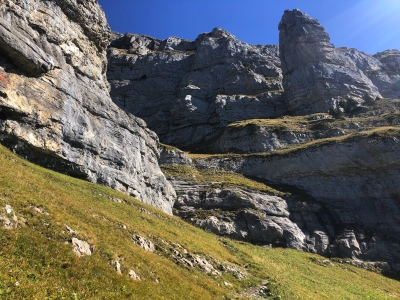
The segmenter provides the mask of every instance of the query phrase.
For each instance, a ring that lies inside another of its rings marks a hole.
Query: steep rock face
[[[184,148],[193,147],[207,140],[214,138],[215,131],[232,122],[249,118],[263,118],[281,115],[286,111],[282,95],[280,63],[276,46],[249,45],[236,39],[233,35],[221,29],[216,28],[212,32],[199,35],[195,41],[189,41],[174,37],[162,41],[146,36],[127,34],[123,36],[116,34],[108,52],[109,62],[107,76],[111,85],[111,95],[115,103],[127,111],[144,119],[150,128],[156,131],[162,142]]]
[[[367,76],[359,69],[353,61],[334,48],[330,41],[329,35],[316,19],[312,19],[306,14],[295,9],[293,10],[286,10],[279,25],[279,51],[282,64],[283,82],[288,108],[292,114],[301,115],[328,111],[331,106],[336,106],[338,101],[347,97],[352,97],[361,102],[366,93],[374,99],[380,95],[378,90]]]
[[[157,147],[157,136],[147,128],[143,121],[122,111],[111,101],[108,91],[109,87],[105,77],[106,65],[106,47],[110,38],[110,31],[103,12],[95,0],[72,1],[42,1],[36,0],[18,1],[0,1],[0,141],[18,153],[35,162],[71,175],[106,185],[127,193],[167,212],[171,213],[175,192],[159,169],[157,162],[159,154]]]
[[[271,152],[289,145],[303,143],[314,139],[315,135],[311,132],[279,131],[263,126],[260,126],[253,124],[246,126],[228,126],[223,130],[221,135],[210,144],[205,146],[202,150],[208,149],[207,153],[246,153]]]
[[[218,138],[211,142],[204,145],[203,151],[207,153],[249,153],[272,152],[287,147],[328,138],[332,138],[369,130],[375,128],[400,125],[400,104],[399,100],[391,99],[380,99],[375,101],[372,105],[355,108],[352,112],[344,114],[344,118],[336,118],[326,113],[321,113],[304,116],[283,116],[279,118],[269,119],[255,119],[235,122],[230,124],[224,128]]]
[[[287,202],[280,197],[234,187],[222,189],[213,188],[211,184],[199,185],[184,180],[174,179],[170,180],[176,190],[178,196],[174,208],[174,213],[186,220],[197,226],[211,231],[217,234],[227,236],[234,239],[245,241],[260,245],[268,245],[289,247],[300,250],[310,250],[306,242],[307,238],[301,229],[290,218],[290,213]]]
[[[376,133],[369,136],[345,139],[338,143],[332,142],[275,155],[257,155],[229,157],[211,157],[207,159],[197,159],[194,163],[200,167],[225,169],[235,171],[250,176],[261,178],[278,185],[291,186],[306,192],[319,206],[320,204],[331,218],[320,223],[332,226],[335,230],[316,228],[320,235],[319,239],[324,236],[325,241],[324,251],[317,251],[318,253],[344,257],[351,257],[365,260],[390,262],[399,272],[400,262],[399,250],[400,246],[400,221],[398,217],[400,210],[399,199],[400,191],[398,186],[400,159],[398,154],[399,140],[398,130],[394,130],[390,135],[380,135]],[[312,236],[313,232],[308,230],[307,219],[300,210],[294,219],[296,223],[308,236]],[[310,205],[310,201],[306,201],[306,205]],[[316,217],[320,217],[318,209]]]
[[[335,49],[353,62],[359,70],[361,70],[371,81],[378,89],[383,98],[400,98],[400,63],[399,65],[400,57],[400,52],[397,50],[387,50],[376,54],[372,56],[353,48],[342,47]]]
[[[374,55],[373,57],[380,61],[382,65],[380,72],[371,72],[371,76],[368,75],[374,83],[379,89],[383,97],[392,98],[400,98],[400,50],[385,50],[387,51],[380,52]]]
[[[192,164],[192,160],[182,151],[176,148],[164,145],[160,145],[160,156],[158,162],[160,166],[168,164],[177,165],[190,165]]]

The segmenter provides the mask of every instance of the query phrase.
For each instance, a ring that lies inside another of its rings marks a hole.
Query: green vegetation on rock
[[[246,177],[241,174],[229,171],[208,169],[200,169],[185,165],[163,165],[161,168],[166,177],[175,177],[185,179],[193,182],[202,184],[207,183],[212,183],[212,187],[217,188],[226,188],[230,186],[234,186],[246,189],[280,195],[286,194],[273,188],[261,182]]]

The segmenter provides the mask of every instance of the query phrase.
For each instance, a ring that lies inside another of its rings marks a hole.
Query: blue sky
[[[164,39],[170,36],[176,36],[192,40],[196,38],[199,33],[211,31],[215,27],[220,27],[232,33],[239,39],[252,44],[278,44],[278,24],[285,9],[297,8],[317,19],[325,27],[331,38],[331,42],[337,47],[345,46],[353,47],[370,54],[389,49],[400,49],[400,0],[98,0],[105,12],[111,29],[123,33],[127,32],[144,34],[160,39]]]

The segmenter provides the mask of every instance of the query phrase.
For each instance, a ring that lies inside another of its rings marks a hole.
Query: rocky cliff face
[[[212,32],[199,35],[195,41],[188,41],[173,37],[162,41],[150,37],[131,34],[116,35],[108,52],[109,63],[107,74],[111,87],[111,95],[115,103],[125,110],[144,119],[150,128],[156,131],[163,143],[194,148],[200,144],[215,138],[218,130],[232,122],[245,119],[273,117],[283,114],[286,110],[283,102],[280,65],[277,46],[250,45],[240,41],[224,30],[216,28]]]
[[[273,155],[259,155],[199,158],[193,162],[197,167],[229,170],[266,180],[272,184],[284,187],[296,187],[297,191],[302,191],[312,198],[302,198],[303,204],[296,205],[291,199],[287,200],[291,222],[297,224],[305,236],[303,246],[309,245],[320,254],[354,258],[375,261],[384,261],[392,263],[395,269],[399,271],[400,224],[398,199],[400,192],[397,182],[400,175],[399,168],[400,158],[398,154],[399,140],[399,128],[392,129],[381,129],[361,135],[350,136],[342,139],[330,139],[320,143],[279,152]],[[286,244],[291,247],[289,239]]]
[[[173,189],[159,170],[157,162],[159,154],[157,136],[147,128],[143,121],[119,109],[110,99],[108,90],[109,86],[105,77],[106,65],[106,50],[111,34],[103,12],[95,0],[71,1],[59,0],[49,1],[29,0],[23,1],[0,1],[0,141],[18,153],[31,160],[44,166],[78,177],[110,186],[131,195],[170,213],[175,194]]]
[[[391,49],[372,56],[355,49],[335,48],[330,42],[329,35],[318,21],[297,10],[285,12],[279,25],[280,35],[279,52],[276,46],[247,45],[225,31],[216,28],[210,33],[202,34],[193,42],[174,37],[162,41],[146,36],[127,34],[115,34],[108,52],[109,64],[107,75],[110,81],[112,98],[122,108],[144,118],[165,143],[203,153],[220,153],[221,155],[194,155],[189,158],[184,152],[164,145],[159,162],[178,194],[173,213],[196,225],[219,234],[262,245],[285,246],[329,256],[388,262],[393,272],[400,271],[400,229],[398,200],[400,192],[396,183],[399,177],[399,100],[377,99],[381,97],[396,98],[400,97],[399,78],[399,52]],[[343,117],[336,119],[327,113],[330,107],[338,107],[339,102],[349,98],[356,99],[356,105],[350,109],[346,107]],[[275,190],[259,188],[260,182],[273,186]],[[243,184],[250,178],[258,183]],[[234,177],[240,173],[247,177]]]
[[[162,40],[140,35],[114,33],[108,53],[109,62],[107,76],[111,84],[111,97],[119,107],[144,119],[150,128],[157,132],[162,142],[186,149],[204,152],[225,152],[232,148],[236,153],[234,142],[250,134],[237,127],[225,127],[233,122],[244,120],[276,117],[288,114],[303,115],[319,112],[327,113],[331,106],[338,107],[339,102],[349,97],[356,100],[359,104],[377,97],[400,98],[398,51],[390,50],[371,56],[355,49],[333,47],[328,34],[318,21],[297,10],[285,11],[280,24],[280,39],[279,52],[277,46],[250,45],[236,39],[232,34],[217,28],[211,32],[202,34],[193,42],[174,37]],[[253,152],[277,148],[269,142],[263,143],[261,138],[251,135],[250,146],[239,146],[238,152]],[[294,136],[290,134],[277,139],[284,140],[282,144],[308,140],[308,136]],[[268,132],[263,136],[268,140],[275,138]]]
[[[355,98],[362,102],[364,95],[368,95],[375,99],[380,94],[378,89],[371,81],[357,66],[353,60],[344,55],[332,45],[328,34],[316,19],[312,19],[306,14],[295,9],[285,11],[279,26],[279,44],[283,75],[283,83],[289,111],[293,114],[300,115],[328,111],[331,106],[335,106],[339,101],[349,97]]]

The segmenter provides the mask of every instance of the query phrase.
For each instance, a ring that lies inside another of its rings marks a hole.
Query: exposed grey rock
[[[259,300],[265,299],[265,296],[269,294],[267,293],[270,293],[270,290],[268,286],[269,282],[269,280],[264,280],[261,285],[249,288],[243,292],[242,291],[241,296],[246,297],[248,297],[252,299]],[[281,297],[278,295],[280,297],[275,297],[278,299]]]
[[[154,252],[155,248],[154,243],[146,239],[145,238],[138,235],[134,235],[132,239],[133,242],[145,250],[145,251]]]
[[[232,34],[217,28],[211,32],[202,34],[193,42],[174,37],[162,41],[146,36],[132,34],[116,35],[108,51],[109,65],[107,75],[111,83],[113,100],[122,108],[145,119],[150,128],[155,130],[163,142],[186,149],[208,152],[220,152],[229,151],[230,138],[237,142],[245,132],[233,133],[224,129],[228,124],[241,120],[276,117],[287,113],[304,114],[315,112],[327,112],[331,106],[337,106],[339,101],[351,97],[361,103],[365,101],[367,96],[375,100],[376,96],[397,97],[400,72],[396,71],[396,51],[381,52],[380,58],[389,61],[387,66],[376,58],[354,49],[334,48],[324,28],[315,20],[297,10],[285,12],[281,24],[281,51],[274,45],[250,45],[237,40]],[[263,138],[269,140],[272,136],[251,136],[250,147],[238,142],[238,152],[257,152],[279,147],[270,142],[262,143]],[[282,145],[286,144],[286,140],[303,141],[309,137],[282,137]],[[281,84],[282,74],[280,59],[285,73],[285,94]]]
[[[378,89],[364,73],[359,69],[353,61],[334,48],[330,41],[329,35],[316,19],[312,19],[306,14],[294,8],[294,10],[286,10],[279,25],[280,34],[279,38],[280,56],[282,64],[283,80],[283,85],[289,111],[294,114],[299,115],[328,111],[331,106],[336,106],[339,100],[349,97],[353,97],[361,103],[365,94],[369,95],[374,99],[380,95]]]
[[[111,85],[111,94],[115,103],[127,111],[144,119],[150,128],[156,131],[164,143],[186,147],[191,147],[202,142],[211,133],[231,122],[245,119],[278,116],[286,111],[282,94],[280,63],[277,46],[250,45],[240,41],[224,30],[216,28],[212,32],[199,35],[195,41],[191,42],[175,37],[162,41],[150,37],[130,34],[116,37],[108,51],[109,62],[107,75]]]
[[[219,168],[236,171],[246,175],[261,178],[273,183],[295,187],[311,196],[313,200],[288,202],[290,221],[296,224],[306,236],[308,250],[322,254],[343,257],[348,257],[372,261],[385,261],[391,265],[399,263],[400,235],[400,225],[398,196],[400,192],[398,184],[400,160],[398,153],[399,141],[396,131],[390,135],[381,137],[377,135],[346,139],[339,143],[332,142],[277,155],[252,155],[240,157],[211,157],[207,159],[196,159],[194,165],[210,168]],[[267,236],[279,236],[286,226],[291,224],[286,220],[278,219],[271,223],[267,223]],[[260,228],[255,231],[260,232]]]
[[[90,244],[85,241],[81,240],[78,239],[74,237],[71,241],[74,248],[73,250],[76,255],[80,257],[84,256],[88,256],[92,255],[92,250]]]
[[[122,274],[121,270],[121,266],[118,256],[116,260],[115,258],[115,260],[111,262],[111,264],[114,268],[115,270],[118,274]]]
[[[298,144],[310,141],[318,137],[316,133],[304,131],[281,131],[263,126],[262,127],[254,124],[246,126],[229,126],[224,129],[218,139],[215,139],[203,148],[201,150],[207,149],[207,153],[246,153],[271,152],[285,147],[289,145]]]
[[[3,214],[0,214],[0,219],[2,222],[2,227],[8,229],[14,229],[14,224],[10,219],[9,217]]]
[[[400,57],[400,54],[398,50],[387,50],[373,55],[368,55],[354,48],[350,48],[343,47],[341,48],[335,49],[352,61],[356,66],[359,69],[365,74],[378,89],[383,98],[400,98],[400,70],[398,61]]]
[[[210,262],[203,258],[197,255],[193,258],[194,265],[195,264],[201,269],[205,272],[210,274],[215,275],[221,276],[222,275],[220,271],[216,270]]]
[[[49,215],[49,213],[42,208],[34,206],[33,209],[34,211],[40,214],[47,215]]]
[[[173,164],[178,165],[191,165],[192,163],[191,159],[182,151],[177,148],[167,146],[163,145],[160,145],[160,157],[158,161],[159,165]]]
[[[11,206],[7,204],[3,209],[5,213],[0,213],[0,220],[2,223],[2,227],[6,229],[14,229],[18,227],[18,218],[15,213],[15,212]]]
[[[129,275],[130,278],[137,281],[139,281],[142,279],[134,272],[136,271],[130,270],[128,275]]]
[[[345,114],[347,118],[341,119],[335,119],[331,115],[324,113],[320,113],[307,116],[285,116],[273,119],[264,119],[248,120],[231,123],[223,129],[218,137],[204,144],[200,150],[207,153],[249,153],[272,152],[290,146],[312,142],[317,140],[342,136],[368,130],[379,127],[400,125],[400,118],[399,101],[392,99],[381,99],[372,105],[359,107],[354,111]]]
[[[197,226],[220,235],[261,245],[283,246],[301,250],[308,250],[316,252],[312,237],[313,231],[317,229],[323,231],[324,227],[314,222],[317,218],[314,214],[320,209],[314,210],[302,210],[303,216],[308,216],[309,221],[299,227],[293,214],[292,208],[295,200],[288,200],[280,197],[258,192],[240,189],[236,187],[232,187],[221,190],[212,187],[212,184],[201,185],[177,179],[169,179],[179,195],[174,207],[174,212],[191,223]],[[326,241],[325,247],[329,247],[329,241]],[[296,203],[300,203],[297,199]]]
[[[166,212],[171,214],[175,193],[159,169],[157,162],[159,156],[157,136],[147,128],[142,120],[126,113],[118,108],[110,99],[108,91],[109,86],[105,77],[106,65],[106,47],[109,42],[111,34],[103,12],[97,2],[92,0],[74,1],[46,1],[32,0],[22,1],[13,0],[1,4],[0,9],[0,51],[3,55],[0,59],[0,142],[31,161],[58,171],[97,183],[104,184],[133,196]]]
[[[74,230],[70,227],[66,225],[65,226],[65,227],[70,235],[76,235],[80,233]]]
[[[400,98],[400,50],[385,50],[387,51],[380,52],[374,55],[374,58],[378,59],[382,64],[381,69],[377,72],[369,72],[368,75],[374,83],[379,89],[383,97],[392,98]]]

